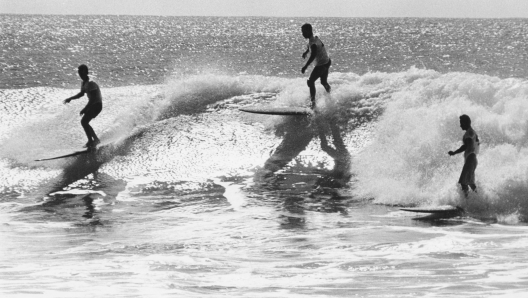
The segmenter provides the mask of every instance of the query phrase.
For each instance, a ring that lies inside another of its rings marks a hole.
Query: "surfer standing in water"
[[[447,153],[451,156],[459,153],[464,152],[464,160],[465,160],[461,175],[460,174],[459,182],[467,199],[468,196],[468,184],[472,190],[476,192],[475,177],[475,170],[478,164],[477,158],[476,156],[479,152],[480,142],[477,134],[471,126],[471,121],[470,117],[464,114],[460,116],[460,125],[461,129],[466,131],[463,137],[463,144],[460,148],[455,151],[450,151]]]
[[[92,128],[89,123],[92,119],[96,118],[102,109],[102,97],[99,86],[94,82],[89,79],[87,66],[83,64],[78,67],[78,74],[82,80],[81,89],[78,94],[64,100],[65,104],[70,102],[71,100],[81,98],[86,92],[88,99],[88,104],[80,111],[80,115],[83,115],[81,122],[83,128],[86,134],[88,141],[84,147],[94,147],[100,143],[99,139]]]
[[[311,109],[315,108],[315,96],[316,94],[315,81],[320,78],[321,83],[327,92],[330,92],[331,88],[327,81],[330,65],[331,67],[331,61],[324,45],[318,37],[313,35],[313,30],[311,24],[306,23],[301,28],[303,37],[309,40],[308,43],[307,50],[302,55],[304,60],[309,52],[311,52],[310,57],[301,71],[304,74],[308,66],[315,60],[315,66],[307,82],[310,91],[311,105]]]

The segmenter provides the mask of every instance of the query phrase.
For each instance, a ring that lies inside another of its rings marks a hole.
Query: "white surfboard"
[[[244,112],[260,114],[279,115],[285,115],[304,116],[311,115],[314,113],[312,109],[305,107],[282,107],[260,106],[252,106],[248,107],[239,108],[239,110]]]

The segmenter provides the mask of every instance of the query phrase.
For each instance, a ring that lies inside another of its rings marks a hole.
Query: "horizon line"
[[[0,15],[27,15],[50,16],[134,16],[157,17],[200,17],[239,18],[248,18],[252,17],[259,18],[316,18],[355,19],[363,19],[367,18],[374,19],[500,19],[504,20],[519,19],[528,19],[528,17],[476,17],[472,16],[468,17],[459,17],[417,16],[351,16],[347,17],[339,16],[269,16],[263,15],[259,16],[255,15],[183,15],[169,15],[147,14],[78,14],[44,13],[20,13],[13,12],[9,13],[0,13]]]

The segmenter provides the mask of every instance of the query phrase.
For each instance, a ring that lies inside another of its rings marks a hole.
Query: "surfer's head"
[[[313,30],[311,24],[307,23],[305,23],[301,28],[303,37],[305,38],[309,38],[313,36]]]
[[[469,116],[464,114],[459,117],[460,121],[460,127],[464,130],[466,130],[471,127],[471,120]]]
[[[89,74],[88,67],[85,65],[83,64],[78,67],[78,73],[81,78],[81,79],[85,80],[85,78],[88,78],[88,72]]]

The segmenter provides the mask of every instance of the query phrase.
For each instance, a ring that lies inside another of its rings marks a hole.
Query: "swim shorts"
[[[321,78],[321,84],[326,85],[329,72],[329,69],[331,65],[331,60],[329,60],[329,62],[323,65],[315,66],[309,78],[309,81],[314,82],[318,79]]]
[[[475,153],[468,155],[465,161],[459,181],[459,184],[466,185],[475,185],[475,170],[478,164],[478,162]]]
[[[86,116],[92,118],[96,118],[102,110],[102,104],[100,101],[89,106],[86,110],[84,114]]]

